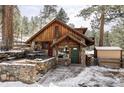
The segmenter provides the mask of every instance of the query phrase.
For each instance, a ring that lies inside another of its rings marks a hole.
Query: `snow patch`
[[[42,87],[42,86],[36,83],[34,84],[26,84],[18,81],[16,82],[0,82],[0,87]]]
[[[102,67],[97,67],[98,66],[94,67],[89,67],[88,69],[88,67],[77,76],[78,77],[72,78],[66,79],[66,80],[55,83],[55,86],[68,87],[80,87],[78,86],[85,87],[113,87],[120,86],[120,78],[118,78],[115,76],[112,77],[104,76],[104,72],[110,72],[108,71],[115,72],[121,71],[122,73],[122,70],[114,69],[110,69]]]

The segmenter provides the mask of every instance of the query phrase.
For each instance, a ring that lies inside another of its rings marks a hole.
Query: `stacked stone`
[[[39,73],[45,74],[48,70],[55,67],[56,65],[56,61],[54,57],[53,58],[47,59],[42,61],[30,60],[24,62],[10,63],[0,63],[0,81],[21,81],[25,83],[33,83],[37,81],[39,77],[38,78]]]
[[[45,74],[48,70],[55,67],[56,65],[56,61],[54,57],[52,58],[41,61],[32,60],[28,60],[27,63],[32,64],[36,64],[36,69],[38,72],[39,73]]]
[[[1,62],[7,59],[8,55],[4,53],[0,53],[0,62]]]
[[[35,68],[35,65],[27,64],[29,65],[19,64],[15,64],[1,63],[0,66],[0,80],[3,81],[21,81],[25,83],[34,83],[36,80],[37,76],[37,72]]]

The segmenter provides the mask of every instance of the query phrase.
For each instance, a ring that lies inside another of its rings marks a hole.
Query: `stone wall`
[[[49,69],[57,67],[56,66],[56,61],[55,57],[54,57],[44,60],[39,61],[41,60],[37,61],[39,60],[27,60],[26,63],[32,64],[36,64],[36,69],[38,72],[39,73],[45,74]]]
[[[56,65],[56,61],[54,57],[52,58],[50,58],[45,60],[39,61],[41,60],[26,60],[24,61],[23,59],[23,62],[18,62],[4,63],[0,63],[0,81],[21,81],[25,83],[33,83],[37,81],[39,77],[40,72],[41,73],[44,74],[50,69],[55,67]]]
[[[86,67],[86,57],[84,48],[81,46],[80,47],[80,51],[81,59],[81,63],[83,67]]]
[[[0,63],[0,80],[3,81],[21,81],[27,83],[34,83],[36,81],[37,75],[37,71],[35,65],[36,64],[14,64],[4,63]]]

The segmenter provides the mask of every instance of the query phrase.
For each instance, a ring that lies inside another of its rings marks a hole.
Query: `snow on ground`
[[[14,87],[45,87],[120,87],[118,86],[123,87],[124,85],[124,69],[113,69],[101,67],[96,66],[86,67],[85,69],[79,65],[71,65],[67,67],[65,66],[58,66],[57,68],[49,70],[44,76],[40,77],[40,80],[34,84],[26,84],[19,82],[0,82],[0,87],[7,87],[5,86]]]
[[[44,86],[49,86],[50,84],[50,87],[52,83],[54,83],[58,82],[62,80],[67,80],[65,79],[75,77],[83,70],[82,66],[78,65],[73,65],[69,66],[65,67],[67,66],[59,66],[55,69],[53,69],[49,71],[48,70],[48,74],[47,72],[43,77],[41,77],[38,83],[42,84]]]
[[[37,84],[38,83],[32,84],[26,84],[18,81],[14,82],[15,81],[11,82],[0,82],[0,87],[41,87],[41,85]]]
[[[119,69],[109,69],[101,67],[93,66],[95,67],[89,67],[88,69],[88,67],[77,76],[78,77],[72,78],[66,79],[66,80],[55,83],[55,86],[70,87],[113,87],[124,86],[124,71],[123,69],[117,70]],[[53,83],[52,86],[54,85]]]

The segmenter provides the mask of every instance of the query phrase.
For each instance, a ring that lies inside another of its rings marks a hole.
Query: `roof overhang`
[[[94,40],[93,40],[89,38],[83,34],[82,34],[76,30],[72,28],[66,24],[59,20],[55,18],[54,20],[53,20],[45,26],[39,31],[26,41],[26,43],[29,43],[30,42],[43,31],[48,27],[50,27],[48,26],[55,22],[57,22],[68,28],[69,30],[74,32],[76,34],[80,36],[86,40],[88,46],[93,45],[94,44]]]
[[[52,42],[54,43],[50,46],[53,47],[58,44],[63,40],[68,37],[79,44],[84,47],[88,46],[73,36],[69,34],[66,35],[65,35],[54,42]]]

